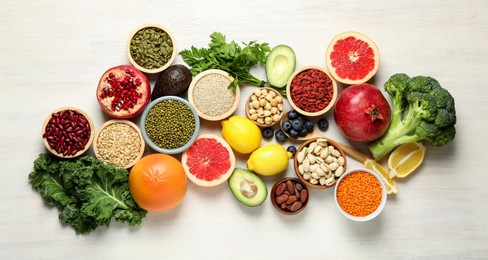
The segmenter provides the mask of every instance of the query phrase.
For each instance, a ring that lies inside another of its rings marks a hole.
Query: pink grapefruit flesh
[[[232,173],[235,167],[235,156],[231,148],[223,138],[212,134],[203,134],[198,137],[190,148],[182,154],[182,163],[188,178],[194,183],[200,186],[210,187],[218,185],[226,181]]]
[[[330,43],[327,49],[326,56],[326,62],[328,69],[334,78],[341,83],[350,85],[364,83],[373,77],[377,72],[379,65],[379,52],[375,43],[369,37],[357,32],[345,32],[335,36]]]

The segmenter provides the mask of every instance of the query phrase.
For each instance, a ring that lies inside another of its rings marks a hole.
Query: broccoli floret
[[[442,88],[438,81],[433,78],[424,76],[418,76],[411,78],[404,74],[399,73],[392,76],[385,84],[385,89],[392,100],[393,109],[391,123],[386,133],[380,138],[370,143],[368,147],[375,159],[379,160],[396,147],[402,144],[418,141],[425,141],[434,146],[439,147],[444,145],[454,139],[456,133],[455,129],[456,117],[454,99],[448,91]]]

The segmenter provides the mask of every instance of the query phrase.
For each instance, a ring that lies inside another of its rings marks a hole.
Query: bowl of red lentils
[[[87,151],[92,143],[94,136],[94,126],[90,117],[81,109],[73,107],[62,107],[54,111],[45,119],[42,130],[42,134],[43,142],[48,151],[57,156],[63,158],[72,158],[77,157]]]
[[[307,116],[320,116],[326,113],[333,107],[338,95],[337,84],[336,82],[325,69],[317,66],[306,66],[295,71],[290,78],[286,87],[287,94],[287,98],[292,108],[299,112],[301,114]]]
[[[346,217],[351,220],[361,222],[372,220],[380,214],[384,208],[387,200],[387,196],[385,184],[382,181],[375,173],[367,169],[358,168],[350,170],[342,175],[337,182],[334,193],[335,201],[340,212]]]
[[[157,152],[167,154],[175,154],[182,153],[190,147],[196,139],[198,135],[200,127],[200,121],[196,110],[188,101],[180,97],[174,96],[163,96],[151,102],[145,109],[142,114],[140,126],[142,135],[144,140],[148,146]]]
[[[126,120],[109,120],[102,125],[98,130],[93,143],[93,149],[96,157],[104,162],[115,165],[116,167],[129,169],[141,158],[144,152],[145,144],[141,133],[139,127],[130,121]]]
[[[240,90],[238,85],[235,89],[228,88],[233,81],[235,79],[225,71],[216,69],[211,69],[202,72],[193,78],[188,90],[188,100],[194,107],[201,118],[210,121],[219,121],[228,117],[234,113],[238,107],[240,96]]]

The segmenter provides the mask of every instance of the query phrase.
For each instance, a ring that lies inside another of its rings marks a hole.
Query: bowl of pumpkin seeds
[[[135,29],[131,34],[128,40],[127,47],[128,58],[131,64],[144,73],[153,74],[159,73],[171,65],[177,55],[174,37],[172,33],[168,29],[161,25],[155,24],[144,24]]]
[[[140,127],[144,139],[148,146],[157,152],[168,154],[176,154],[184,152],[191,146],[198,136],[200,125],[199,117],[194,107],[186,100],[180,97],[174,96],[163,96],[151,102],[145,109],[142,114]]]

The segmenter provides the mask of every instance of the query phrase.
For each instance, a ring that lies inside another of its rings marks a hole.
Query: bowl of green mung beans
[[[145,109],[142,114],[140,128],[145,142],[155,151],[166,154],[177,154],[185,151],[191,146],[197,137],[200,127],[199,117],[194,107],[186,100],[180,97],[174,96],[163,96],[151,102]]]
[[[145,24],[140,26],[133,31],[128,39],[127,48],[128,57],[131,64],[144,73],[155,74],[164,70],[172,64],[177,54],[174,37],[168,29],[158,24]]]

